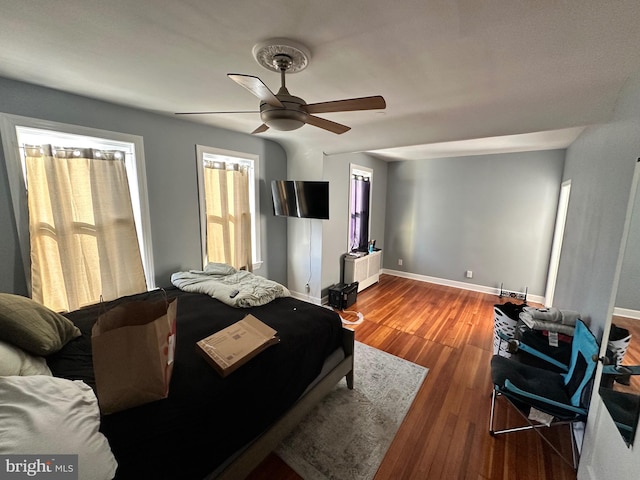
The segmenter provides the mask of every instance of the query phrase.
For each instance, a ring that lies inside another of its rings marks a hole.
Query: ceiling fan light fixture
[[[288,131],[295,130],[301,128],[304,124],[304,122],[299,120],[294,119],[280,118],[276,118],[265,122],[266,125],[273,129],[281,131]]]
[[[302,112],[293,110],[273,109],[270,109],[261,111],[261,121],[272,129],[283,131],[288,131],[295,130],[301,127],[305,124],[305,114]]]

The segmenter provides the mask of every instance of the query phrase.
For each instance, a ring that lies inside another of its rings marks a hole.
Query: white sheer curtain
[[[207,251],[208,261],[228,264],[238,269],[252,270],[251,229],[251,217],[249,197],[249,176],[247,168],[236,164],[228,165],[222,162],[204,162],[204,179],[205,195]]]
[[[60,148],[49,145],[25,146],[31,254],[32,298],[57,311],[67,311],[98,302],[101,296],[105,301],[147,290],[132,210],[123,152],[76,148]]]

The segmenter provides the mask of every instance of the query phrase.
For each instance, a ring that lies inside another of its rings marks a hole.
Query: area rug
[[[428,369],[356,341],[355,346],[354,369],[355,375],[354,390],[349,390],[344,379],[323,399],[282,443],[276,452],[288,465],[306,480],[342,479],[347,480],[365,480],[372,479],[426,376]]]

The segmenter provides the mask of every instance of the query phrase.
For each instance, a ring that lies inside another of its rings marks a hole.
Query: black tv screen
[[[278,216],[283,216],[303,218],[329,219],[329,182],[325,181],[306,181],[274,180],[271,184],[274,214]]]

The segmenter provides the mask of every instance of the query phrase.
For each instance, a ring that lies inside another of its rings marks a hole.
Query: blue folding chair
[[[490,435],[496,435],[532,429],[538,433],[544,441],[570,465],[577,470],[578,456],[574,433],[574,424],[586,421],[599,350],[598,342],[583,321],[578,320],[575,328],[569,365],[565,365],[550,357],[518,344],[518,347],[539,358],[550,362],[554,369],[546,369],[525,364],[517,360],[517,356],[510,358],[495,355],[491,361],[491,370],[494,387],[492,394],[490,426]],[[499,430],[494,430],[494,412],[497,397],[505,397],[527,421],[527,425]],[[538,430],[546,426],[570,425],[572,453],[572,461],[567,460],[561,452]],[[552,423],[534,423],[528,418],[531,407],[553,417]]]

